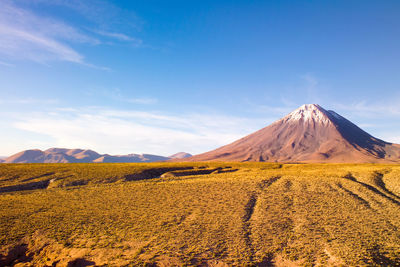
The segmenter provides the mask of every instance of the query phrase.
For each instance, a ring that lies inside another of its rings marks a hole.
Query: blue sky
[[[317,103],[346,117],[368,132],[387,141],[400,142],[400,1],[151,1],[49,0],[1,0],[0,5],[0,124],[0,155],[6,156],[28,148],[45,149],[51,147],[86,148],[110,154],[147,153],[167,155],[180,151],[200,153],[228,143],[265,126],[305,103]]]

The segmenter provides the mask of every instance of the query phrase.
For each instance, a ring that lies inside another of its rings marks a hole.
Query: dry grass
[[[205,265],[212,266],[237,265],[285,266],[342,265],[400,266],[400,166],[393,165],[353,164],[314,164],[222,163],[157,163],[153,164],[30,164],[0,165],[0,261],[0,265],[24,262],[38,266],[57,264],[63,266],[70,264],[123,265]],[[30,190],[26,183],[43,183],[40,189]]]

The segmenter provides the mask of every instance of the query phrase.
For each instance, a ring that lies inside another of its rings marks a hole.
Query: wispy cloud
[[[83,109],[66,109],[62,112],[42,113],[31,114],[31,116],[16,118],[12,125],[18,129],[35,133],[45,137],[49,142],[46,146],[89,147],[101,152],[114,153],[150,153],[168,155],[182,150],[194,153],[203,152],[231,142],[259,128],[264,124],[258,120],[254,120],[237,117],[209,114],[168,115],[157,112],[144,112],[132,110],[113,110],[102,108],[87,108]]]
[[[114,88],[110,89],[100,90],[100,94],[105,97],[109,99],[111,99],[115,101],[129,103],[134,104],[149,105],[158,103],[158,99],[157,98],[149,97],[130,97],[125,94],[121,89],[117,88]],[[95,92],[89,91],[88,94],[93,95],[94,93]],[[96,94],[99,95],[98,90],[96,90]]]
[[[3,104],[19,104],[23,105],[30,104],[57,104],[60,102],[56,99],[47,99],[29,98],[18,98],[6,99],[2,98],[4,99],[0,99],[0,103]]]
[[[100,0],[84,0],[86,1],[78,0],[30,0],[29,4],[38,4],[52,6],[60,6],[67,9],[71,12],[78,14],[82,17],[98,26],[99,29],[110,31],[115,27],[124,29],[128,31],[133,30],[140,31],[143,24],[143,22],[133,11],[125,10],[117,6],[110,1]],[[26,0],[18,0],[23,2]]]
[[[66,41],[83,42],[95,42],[95,40],[81,33],[75,29],[58,21],[44,18],[37,16],[31,12],[17,7],[8,0],[0,1],[0,53],[9,57],[9,58],[26,59],[41,62],[45,62],[51,60],[58,60],[84,64],[84,58],[81,54],[68,45]]]
[[[317,104],[321,102],[321,100],[319,92],[319,82],[316,76],[310,73],[305,74],[299,77],[303,80],[305,84],[303,86],[302,91],[306,92],[306,97],[308,102],[313,104]]]
[[[59,60],[68,61],[76,63],[83,63],[83,56],[68,46],[47,37],[37,35],[18,29],[1,25],[0,28],[0,35],[3,41],[0,45],[1,52],[9,56],[41,62],[51,60]]]
[[[135,45],[135,46],[139,46],[143,43],[141,39],[135,38],[132,37],[122,33],[112,32],[103,31],[99,30],[96,30],[92,32],[94,32],[102,36],[118,40],[119,41],[129,42]]]
[[[281,91],[280,98],[276,99],[269,99],[262,104],[257,103],[253,101],[246,100],[247,103],[252,111],[259,113],[273,114],[282,116],[286,115],[295,109],[304,104],[322,104],[321,93],[322,89],[319,81],[315,75],[310,73],[307,73],[302,75],[298,75],[295,79],[294,83],[285,85],[280,88],[274,88],[274,90]],[[265,102],[270,104],[264,104]]]
[[[60,5],[79,11],[79,13],[92,18],[101,17],[105,14],[109,16],[119,17],[119,10],[114,6],[102,1],[54,1],[38,0],[30,2],[3,0],[0,3],[0,56],[8,60],[28,60],[38,62],[45,64],[52,61],[65,61],[80,64],[89,67],[104,70],[109,70],[109,68],[98,66],[87,61],[84,55],[76,49],[76,44],[98,45],[103,44],[110,44],[104,37],[120,41],[129,42],[135,46],[141,46],[142,40],[130,36],[126,34],[108,30],[100,30],[95,32],[88,31],[86,27],[76,27],[63,21],[59,18],[55,18],[36,14],[33,10],[28,8],[35,4]],[[101,29],[111,27],[103,21],[95,23],[94,27]],[[8,63],[0,64],[6,66]]]
[[[0,61],[0,65],[8,67],[13,67],[16,65],[11,64],[6,62]]]
[[[131,98],[129,99],[125,99],[124,101],[129,103],[140,104],[146,104],[144,105],[152,104],[156,104],[158,101],[158,99],[154,98]]]
[[[365,101],[362,101],[344,104],[340,103],[333,104],[333,108],[340,110],[348,111],[357,116],[361,117],[370,118],[381,117],[400,116],[400,100],[395,97],[391,100],[388,100],[384,102],[377,102],[373,103]]]
[[[248,106],[251,111],[254,112],[258,113],[267,114],[271,117],[276,117],[283,116],[289,113],[295,109],[296,108],[297,108],[296,104],[292,103],[291,104],[287,103],[283,105],[277,106],[276,103],[270,105],[260,104],[254,102],[249,100],[244,101]]]
[[[397,119],[400,115],[400,100],[395,96],[390,100],[372,102],[364,101],[344,103],[335,103],[331,104],[331,108],[352,121],[362,128],[367,130],[371,134],[376,137],[389,142],[400,143],[400,139],[399,135],[400,131],[400,124]]]
[[[320,81],[319,77],[312,73],[304,73],[306,74],[297,75],[294,77],[287,77],[287,81],[285,84],[279,85],[279,88],[269,88],[279,92],[280,97],[271,101],[274,106],[280,106],[276,109],[281,109],[282,111],[287,112],[292,110],[304,104],[324,104],[328,98],[327,93],[327,89],[326,84]]]

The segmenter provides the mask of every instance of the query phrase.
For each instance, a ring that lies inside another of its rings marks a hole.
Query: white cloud
[[[192,114],[188,115],[167,115],[156,112],[125,111],[100,108],[87,108],[85,109],[64,109],[64,112],[42,113],[32,114],[28,117],[15,118],[12,125],[17,129],[35,133],[49,140],[46,146],[41,148],[57,146],[64,147],[75,147],[90,148],[103,153],[121,154],[126,153],[149,153],[167,155],[180,151],[186,151],[190,153],[200,153],[229,143],[265,125],[265,123],[258,120],[219,115]]]

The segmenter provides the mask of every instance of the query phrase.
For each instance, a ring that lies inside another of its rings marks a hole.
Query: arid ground
[[[187,266],[191,265],[216,266],[314,266],[344,266],[377,265],[400,266],[400,166],[375,164],[285,164],[263,163],[227,163],[160,163],[136,164],[0,164],[0,265],[35,266],[88,266],[93,265],[130,266]]]

